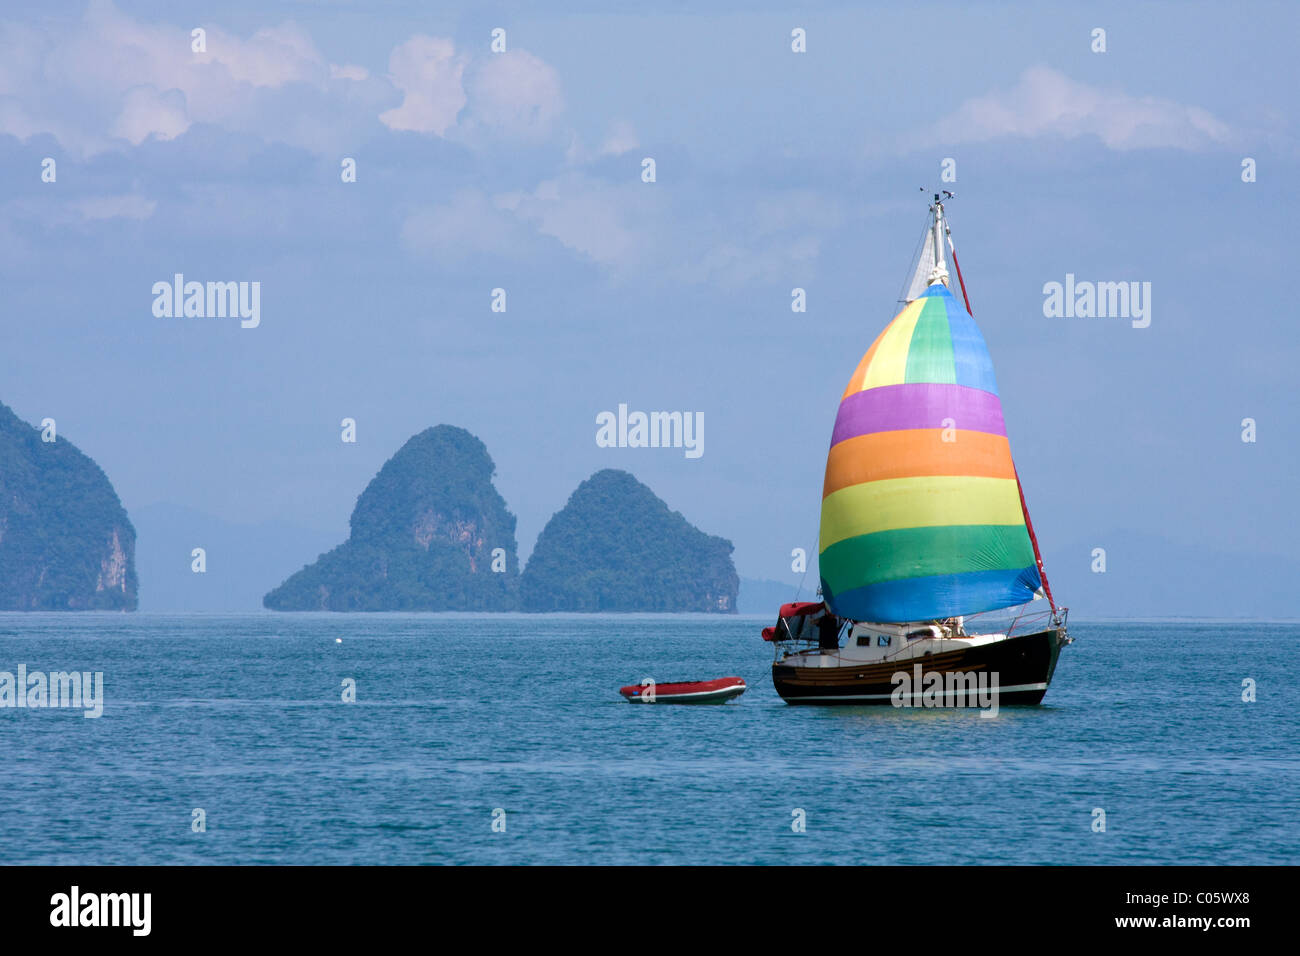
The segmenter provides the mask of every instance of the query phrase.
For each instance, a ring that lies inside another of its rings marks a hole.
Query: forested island
[[[519,574],[515,537],[516,521],[492,483],[495,467],[482,441],[463,429],[442,424],[413,436],[384,465],[359,497],[351,518],[349,539],[295,574],[265,596],[264,607],[284,611],[495,611],[516,609]]]
[[[464,429],[442,424],[411,437],[383,466],[356,500],[348,539],[298,571],[263,597],[264,607],[281,611],[466,611],[687,612],[736,613],[739,583],[728,540],[699,531],[629,473],[606,468],[583,481],[544,528],[526,568],[521,575],[515,535],[516,520],[492,482],[496,468],[483,442]],[[0,402],[0,610],[135,610],[138,602],[134,528],[105,473],[91,459],[53,431],[30,426]]]
[[[545,527],[524,573],[520,576],[515,537],[516,520],[491,481],[496,469],[482,441],[463,429],[442,424],[412,437],[381,469],[357,500],[348,540],[298,572],[265,596],[263,606],[279,611],[631,611],[735,613],[739,581],[730,556],[731,542],[698,531],[626,471],[602,470],[583,482]]]
[[[46,611],[63,610],[135,610],[138,602],[138,587],[134,562],[135,531],[113,487],[100,467],[51,427],[43,429],[24,422],[7,406],[0,402],[0,610]]]
[[[647,487],[624,470],[602,469],[576,488],[565,507],[551,518],[539,537],[521,580],[521,607],[525,611],[640,612],[694,612],[735,613],[739,580],[731,559],[732,543],[724,538],[709,535],[692,526],[680,513],[673,511]]]

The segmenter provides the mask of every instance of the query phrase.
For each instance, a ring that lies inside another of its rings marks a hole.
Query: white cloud
[[[467,101],[462,79],[467,59],[462,55],[457,55],[452,41],[444,38],[417,35],[395,48],[390,56],[389,69],[391,82],[405,94],[400,106],[380,114],[381,122],[395,130],[431,133],[441,136],[455,124],[457,116]]]
[[[157,207],[157,202],[136,192],[131,193],[95,196],[85,196],[63,200],[32,198],[15,199],[0,205],[0,219],[7,223],[22,223],[28,226],[52,229],[78,228],[90,223],[119,219],[140,221],[152,217]]]
[[[0,133],[7,133],[15,136],[22,140],[26,140],[46,129],[42,123],[38,122],[14,99],[6,97],[0,99]]]
[[[623,120],[617,120],[612,125],[599,150],[601,156],[616,156],[621,155],[635,148],[639,145],[638,137],[631,123]]]
[[[92,0],[81,19],[44,30],[13,23],[0,24],[0,131],[25,139],[51,133],[65,149],[86,156],[153,138],[168,140],[182,135],[192,124],[205,123],[314,149],[325,148],[321,128],[333,127],[333,138],[345,138],[361,117],[373,124],[375,92],[353,97],[350,116],[341,111],[342,95],[330,98],[331,91],[368,81],[360,67],[331,67],[304,30],[292,23],[261,29],[245,39],[206,24],[206,53],[193,52],[189,29],[137,22],[107,0]],[[381,95],[392,95],[387,83],[380,81]]]
[[[453,40],[417,34],[394,49],[390,57],[389,80],[404,94],[401,104],[382,113],[379,118],[388,128],[452,138],[469,145],[486,140],[502,139],[537,141],[550,135],[565,107],[557,72],[543,60],[523,50],[472,58],[466,52],[457,52]]]
[[[470,108],[466,121],[467,127],[482,129],[498,135],[522,139],[540,139],[550,134],[559,115],[563,112],[564,102],[558,73],[549,64],[525,50],[514,50],[506,53],[492,54],[479,61],[469,77]]]
[[[489,195],[478,190],[458,193],[448,203],[412,213],[401,230],[404,242],[415,255],[454,264],[479,255],[498,261],[536,261],[549,243],[557,243],[579,258],[602,266],[612,278],[657,276],[680,282],[735,287],[777,276],[806,275],[819,258],[825,234],[841,225],[845,214],[822,196],[808,190],[789,190],[758,203],[737,199],[739,207],[735,220],[702,211],[696,203],[677,209],[653,188],[633,177],[632,182],[609,183],[575,170],[544,180],[532,189]]]
[[[1120,150],[1166,147],[1194,150],[1228,142],[1233,134],[1228,125],[1201,108],[1149,96],[1133,96],[1119,90],[1105,90],[1079,83],[1050,68],[1038,66],[1026,70],[1013,88],[966,100],[956,111],[906,143],[909,148],[992,140],[1006,137],[1067,139],[1090,135],[1098,137],[1109,149]]]
[[[321,87],[330,72],[321,54],[305,31],[293,24],[282,25],[258,30],[246,42],[213,28],[208,29],[207,52],[203,54],[191,54],[201,61],[205,57],[226,69],[234,80],[258,87],[279,88],[291,83],[309,83]]]
[[[622,268],[639,261],[649,250],[649,228],[644,222],[644,211],[631,193],[635,187],[612,186],[574,174],[545,181],[532,190],[491,195],[475,190],[462,190],[445,204],[413,212],[403,224],[402,239],[413,253],[455,263],[477,253],[505,260],[524,260],[538,257],[548,241],[554,241],[589,260],[611,268]]]
[[[604,158],[621,156],[640,145],[635,129],[629,121],[619,119],[611,124],[600,146],[594,151],[589,151],[576,133],[572,134],[569,146],[566,151],[566,160],[573,165],[580,165]]]
[[[682,264],[673,274],[684,280],[696,282],[715,282],[720,285],[733,288],[768,279],[775,275],[789,275],[792,269],[811,265],[820,255],[820,241],[814,237],[803,236],[792,239],[785,239],[744,247],[731,243],[724,243],[710,249],[697,260]]]
[[[12,96],[23,92],[31,77],[39,70],[45,38],[37,31],[20,23],[0,22],[0,48],[5,54],[0,60],[0,97]]]
[[[331,78],[336,79],[345,79],[360,82],[369,78],[369,72],[363,67],[355,65],[341,65],[331,64],[329,69]]]
[[[572,174],[542,182],[532,192],[505,194],[497,198],[498,204],[514,213],[521,221],[531,224],[538,232],[555,240],[599,264],[625,266],[639,259],[646,250],[649,231],[645,224],[633,225],[631,219],[644,219],[632,192],[637,186],[613,186]]]
[[[0,22],[0,132],[24,139],[51,134],[63,147],[83,157],[152,140],[174,140],[199,123],[325,153],[351,145],[379,123],[390,129],[449,137],[471,147],[503,139],[537,143],[551,135],[565,106],[556,70],[527,51],[472,56],[447,38],[415,34],[391,50],[387,76],[375,76],[362,65],[329,63],[304,29],[291,22],[261,29],[244,38],[207,23],[204,52],[194,52],[189,27],[135,21],[108,0],[91,0],[81,18],[53,26]],[[606,149],[623,149],[629,135],[616,130]]]
[[[126,93],[121,111],[111,130],[111,135],[125,139],[134,145],[138,145],[152,135],[162,140],[170,140],[185,132],[190,126],[184,95],[177,89],[162,92],[151,86],[133,88]]]
[[[402,228],[402,239],[412,253],[421,257],[431,257],[444,262],[459,263],[475,253],[507,258],[525,256],[529,233],[514,217],[478,190],[464,190],[453,196],[448,203],[414,212],[406,220]]]

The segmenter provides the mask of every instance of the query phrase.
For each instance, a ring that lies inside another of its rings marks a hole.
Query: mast
[[[958,279],[967,313],[973,317],[973,313],[955,249],[951,236],[951,231],[944,217],[943,225],[945,238],[954,264],[954,268]],[[942,216],[942,205],[939,201],[939,196],[935,197]],[[944,195],[949,198],[953,198],[953,194],[945,191]]]
[[[933,204],[930,208],[932,216],[934,266],[929,277],[929,286],[941,281],[947,288],[949,280],[949,276],[944,259],[943,249],[945,224],[943,203],[939,193],[934,193]],[[952,194],[944,192],[946,196]]]
[[[948,250],[952,250],[951,238],[943,203],[954,196],[947,190],[933,194],[933,202],[929,207],[930,220],[922,234],[919,253],[915,258],[910,280],[906,283],[899,299],[899,303],[910,303],[923,296],[930,287],[940,283],[945,288],[950,288],[950,276],[945,259],[944,244],[947,239]],[[955,266],[956,261],[954,252],[953,260]]]

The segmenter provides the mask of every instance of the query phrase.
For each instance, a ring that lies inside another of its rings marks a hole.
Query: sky
[[[1296,4],[817,4],[660,3],[609,13],[596,3],[46,2],[0,8],[0,270],[4,291],[0,399],[33,424],[46,417],[105,469],[137,527],[142,609],[255,607],[258,595],[344,537],[356,495],[409,436],[440,422],[466,427],[488,445],[526,557],[546,521],[596,469],[626,468],[704,531],[731,539],[740,575],[812,587],[824,460],[840,395],[862,354],[893,314],[926,213],[926,190],[951,189],[948,211],[973,309],[993,356],[1013,452],[1056,597],[1083,616],[1295,616],[1299,338],[1291,295],[1300,71],[1292,52],[1300,17]],[[596,416],[619,407],[703,415],[704,451],[598,447]],[[1150,283],[1151,322],[1044,315],[1046,283],[1082,280]],[[260,320],[156,316],[154,283],[186,280],[260,283]],[[189,547],[219,541],[203,582],[189,580]],[[791,569],[794,548],[809,552],[808,578]],[[342,419],[355,419],[357,442],[340,441]],[[806,312],[791,311],[794,288],[806,290]]]

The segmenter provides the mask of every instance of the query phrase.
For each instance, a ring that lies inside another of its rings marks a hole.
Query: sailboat
[[[1010,449],[991,357],[973,317],[943,205],[953,194],[934,194],[919,252],[898,313],[871,344],[852,375],[839,404],[826,465],[819,536],[820,601],[782,605],[776,625],[762,632],[776,646],[772,674],[777,693],[788,703],[987,706],[991,694],[999,704],[1040,704],[1052,679],[1061,648],[1070,643],[1066,609],[1053,598]],[[946,259],[951,258],[963,301],[954,298]]]

